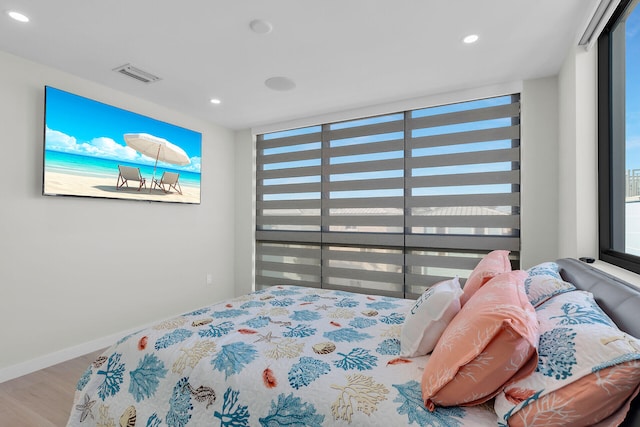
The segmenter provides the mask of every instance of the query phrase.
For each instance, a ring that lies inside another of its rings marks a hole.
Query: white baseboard
[[[84,355],[90,353],[109,347],[124,337],[133,334],[157,324],[162,321],[175,318],[175,314],[128,330],[113,334],[48,354],[46,355],[0,369],[0,384],[13,379]]]
[[[129,331],[110,335],[78,345],[57,351],[46,355],[4,368],[0,369],[0,383],[49,367],[54,365],[110,346],[122,337],[140,330],[142,328],[136,328]]]

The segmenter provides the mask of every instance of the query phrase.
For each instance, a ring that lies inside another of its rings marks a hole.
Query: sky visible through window
[[[636,6],[626,21],[625,35],[626,43],[626,155],[626,170],[640,169],[640,7]]]
[[[320,141],[322,125],[268,133],[263,136],[264,141],[300,135],[318,134],[318,141],[291,146],[264,149],[265,156],[314,150],[318,150],[318,156],[313,159],[264,164],[264,170],[271,170],[317,166],[321,166],[320,150],[322,145]],[[417,138],[512,126],[511,118],[504,118],[451,125],[412,129],[411,137]],[[496,97],[427,108],[411,111],[411,118],[419,118],[510,104],[511,96]],[[463,152],[483,151],[493,149],[507,149],[511,147],[512,140],[447,145],[413,149],[412,156],[418,156],[453,154]],[[412,176],[423,176],[510,170],[510,165],[503,163],[489,164],[461,165],[446,167],[415,169]],[[453,188],[433,188],[415,189],[415,195],[487,193],[510,192],[511,188],[507,185],[487,185]],[[329,129],[333,131],[357,127],[405,120],[403,112],[330,124]],[[404,138],[404,132],[400,131],[374,135],[331,140],[329,144],[333,147],[344,147],[357,144],[390,141]],[[333,157],[328,161],[333,165],[389,159],[402,159],[405,153],[401,150],[359,155]],[[370,172],[334,174],[329,178],[333,182],[351,180],[364,180],[397,177],[403,177],[404,171],[400,169]],[[368,197],[387,197],[402,196],[403,189],[395,190],[377,190],[332,192],[331,198]],[[273,185],[320,182],[320,175],[295,178],[265,179],[264,185]],[[277,200],[319,198],[319,193],[283,193],[279,194],[266,194],[264,200]]]
[[[640,169],[640,6],[636,3],[633,10],[628,17],[625,24],[625,61],[626,67],[625,74],[626,78],[625,85],[625,121],[626,125],[625,134],[625,173],[632,170],[631,175],[638,175],[632,171]],[[633,255],[640,256],[640,203],[635,199],[635,195],[631,189],[632,203],[626,203],[625,210],[625,252]]]

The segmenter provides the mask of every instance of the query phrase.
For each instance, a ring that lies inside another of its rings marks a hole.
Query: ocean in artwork
[[[132,163],[114,160],[91,156],[86,156],[61,152],[59,151],[45,150],[44,154],[46,167],[46,172],[56,172],[65,174],[101,178],[113,178],[115,185],[118,174],[118,165],[130,166],[139,168],[143,177],[150,181],[155,175],[155,179],[159,179],[162,175],[163,171],[176,172],[180,174],[180,184],[184,186],[200,186],[201,173],[199,173],[175,169],[165,163],[159,162],[154,174],[154,168],[153,164],[149,165],[136,163]]]

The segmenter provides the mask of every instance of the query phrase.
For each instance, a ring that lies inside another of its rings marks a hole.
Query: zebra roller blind
[[[518,266],[520,239],[519,193],[520,189],[520,117],[519,95],[511,95],[260,135],[257,139],[256,285],[258,289],[275,284],[294,284],[410,298],[418,296],[430,285],[457,275],[464,280],[482,256],[494,249],[510,249],[514,267]]]

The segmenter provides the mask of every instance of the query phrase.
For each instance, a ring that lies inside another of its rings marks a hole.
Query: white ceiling
[[[59,0],[0,0],[0,49],[234,130],[413,98],[557,74],[568,51],[577,42],[599,0],[291,0]],[[144,84],[111,71],[127,63],[163,78],[156,83]],[[290,77],[297,87],[289,91],[275,91],[264,86],[265,79],[276,76]],[[274,26],[269,34],[256,34],[248,26],[253,19],[264,19]],[[9,19],[5,12],[16,9],[32,19],[26,25]],[[477,43],[465,46],[461,39],[472,32],[481,36]],[[208,101],[215,96],[223,102],[214,106]]]

